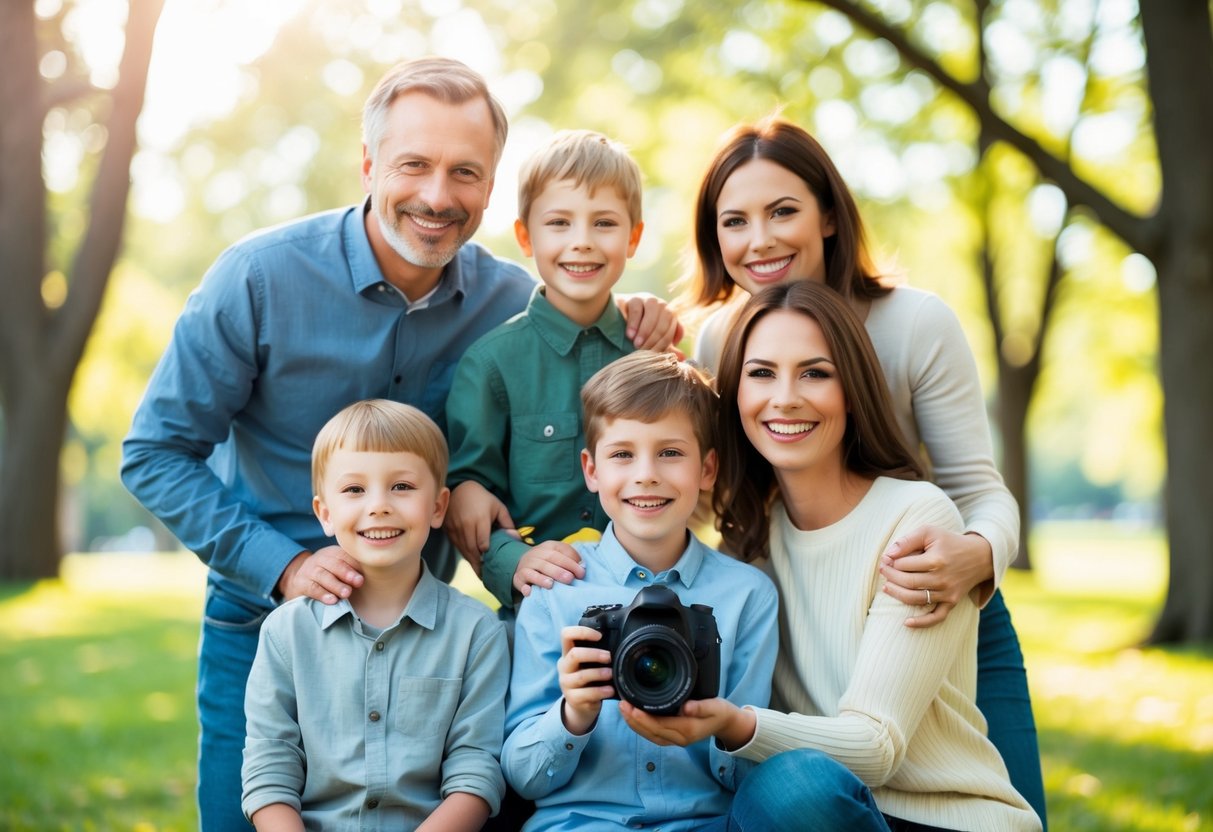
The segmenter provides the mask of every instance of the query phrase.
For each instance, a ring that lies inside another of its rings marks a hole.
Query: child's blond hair
[[[618,418],[651,423],[673,412],[687,413],[702,456],[715,447],[718,398],[708,375],[692,364],[680,360],[672,353],[639,350],[614,361],[594,374],[582,388],[581,395],[587,448],[592,455],[607,422]]]
[[[557,133],[525,162],[519,174],[518,215],[524,224],[528,222],[531,205],[548,184],[554,181],[570,180],[578,187],[584,186],[592,193],[602,187],[613,187],[626,203],[631,224],[634,228],[642,219],[642,189],[640,169],[622,144],[594,131],[584,130],[564,130]]]
[[[425,414],[415,407],[384,399],[358,401],[344,408],[329,420],[318,433],[312,450],[312,477],[314,494],[321,494],[328,461],[337,450],[401,453],[414,453],[423,460],[433,475],[438,488],[444,487],[449,458],[447,444],[438,426]]]

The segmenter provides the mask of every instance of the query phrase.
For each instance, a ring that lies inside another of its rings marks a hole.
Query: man
[[[364,108],[362,181],[369,198],[361,205],[322,213],[252,235],[223,253],[188,300],[125,440],[122,478],[128,489],[210,568],[199,656],[198,700],[200,731],[198,800],[203,831],[249,828],[240,810],[240,771],[245,729],[243,697],[261,622],[274,604],[303,594],[333,604],[363,582],[351,558],[327,541],[311,513],[310,450],[318,429],[339,409],[360,399],[387,398],[418,406],[445,429],[444,406],[455,366],[469,343],[525,307],[535,282],[521,267],[494,257],[470,239],[483,219],[507,132],[506,116],[479,75],[455,60],[425,58],[396,66],[382,78]],[[632,298],[627,307],[637,344],[666,346],[680,329],[658,300]],[[423,553],[432,571],[446,581],[453,575],[458,558],[444,535],[435,534]]]

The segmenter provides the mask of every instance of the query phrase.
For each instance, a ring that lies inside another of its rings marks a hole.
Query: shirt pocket
[[[408,737],[414,739],[446,736],[458,704],[462,680],[457,678],[421,677],[405,677],[399,681],[395,723],[397,729]]]
[[[511,469],[510,479],[522,482],[566,482],[575,480],[580,473],[580,448],[578,442],[580,431],[580,414],[573,412],[552,413],[515,416],[512,421],[510,463]]]

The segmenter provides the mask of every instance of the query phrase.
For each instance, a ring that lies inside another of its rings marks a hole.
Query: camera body
[[[579,641],[578,645],[608,650],[613,658],[610,664],[584,663],[583,667],[611,666],[613,672],[613,683],[618,697],[647,712],[658,715],[676,715],[686,700],[712,698],[718,696],[720,683],[720,639],[712,608],[702,604],[683,605],[677,595],[666,586],[655,585],[641,589],[630,604],[595,605],[586,608],[579,624],[596,630],[603,635],[599,642]]]

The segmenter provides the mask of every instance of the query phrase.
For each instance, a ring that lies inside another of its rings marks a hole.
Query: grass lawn
[[[67,558],[61,580],[0,588],[0,830],[194,830],[193,799],[195,743],[193,700],[196,643],[204,572],[191,555],[88,555]],[[1213,832],[1213,650],[1163,650],[1134,648],[1148,632],[1165,584],[1165,553],[1157,534],[1093,525],[1043,526],[1035,540],[1036,572],[1010,575],[1004,587],[1025,651],[1040,736],[1052,830],[1115,832],[1190,830]],[[469,574],[456,581],[470,591]]]

